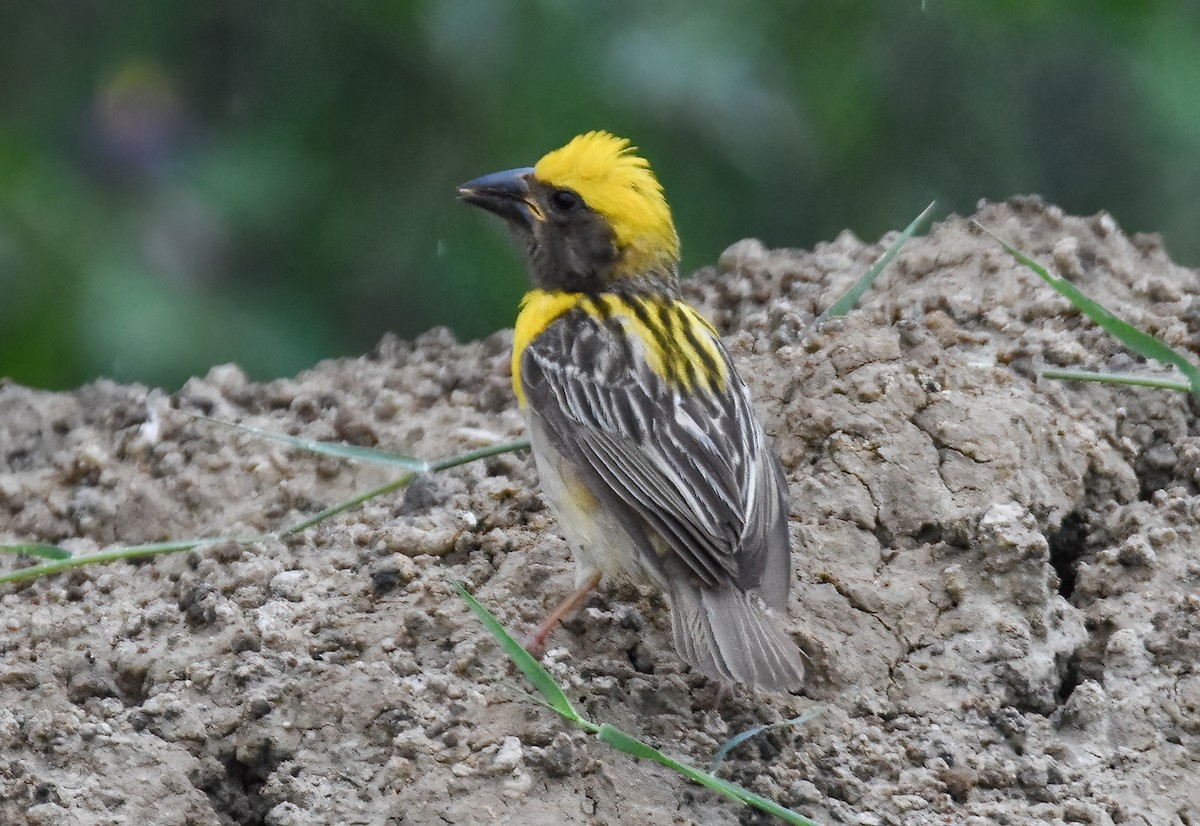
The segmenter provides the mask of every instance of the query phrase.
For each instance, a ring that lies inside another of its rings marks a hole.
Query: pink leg
[[[598,572],[594,572],[578,589],[564,600],[528,635],[522,641],[523,646],[536,658],[540,659],[544,652],[546,641],[549,636],[565,617],[577,609],[600,581],[602,575]]]

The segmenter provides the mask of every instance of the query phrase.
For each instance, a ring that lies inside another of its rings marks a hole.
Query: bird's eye
[[[558,211],[564,213],[569,212],[577,208],[582,202],[581,198],[573,191],[565,189],[560,189],[553,192],[550,196],[550,204]]]

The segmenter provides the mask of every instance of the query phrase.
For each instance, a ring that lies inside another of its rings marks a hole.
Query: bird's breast
[[[527,347],[555,321],[580,303],[584,298],[584,294],[572,292],[539,290],[532,290],[525,295],[515,324],[513,350],[511,364],[513,387],[520,407],[524,408],[526,399],[521,379],[521,359]]]

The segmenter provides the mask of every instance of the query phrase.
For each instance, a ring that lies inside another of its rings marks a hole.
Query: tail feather
[[[671,613],[675,646],[681,657],[705,674],[716,679],[752,684],[769,690],[784,691],[801,688],[805,672],[802,653],[786,633],[778,619],[756,594],[748,594],[730,586],[714,590],[683,585],[671,590]]]

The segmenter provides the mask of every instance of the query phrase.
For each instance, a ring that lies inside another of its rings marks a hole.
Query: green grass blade
[[[530,443],[526,438],[514,441],[480,448],[457,456],[431,463],[430,470],[437,471],[446,470],[463,464],[494,456],[530,448]]]
[[[248,544],[261,541],[266,537],[213,537],[147,544],[114,549],[52,561],[0,575],[0,584],[16,582],[86,566],[147,557],[190,550],[201,546],[229,542]]]
[[[287,536],[302,531],[344,511],[349,510],[372,499],[405,487],[416,477],[417,473],[413,472],[400,477],[381,486],[326,509],[315,515],[280,531],[280,536]],[[433,472],[445,470],[492,456],[528,448],[529,444],[528,440],[518,440],[513,442],[489,446],[434,462],[425,463],[429,471]]]
[[[32,556],[50,560],[61,560],[73,558],[71,552],[58,546],[41,543],[26,543],[11,545],[0,545],[0,552]]]
[[[125,547],[74,557],[67,551],[56,546],[40,543],[24,543],[0,546],[0,553],[27,554],[51,560],[45,563],[0,575],[0,584],[21,581],[89,565],[189,550],[200,545],[232,541],[247,545],[267,538],[259,536],[250,538],[216,537],[184,540]],[[390,455],[388,463],[405,465],[405,460],[417,463],[420,469],[322,511],[314,516],[279,531],[276,535],[282,537],[297,533],[374,498],[404,487],[420,472],[443,470],[491,456],[528,448],[527,439],[489,446],[433,462],[370,451],[371,455],[356,455],[352,457],[372,460],[380,455]],[[291,444],[302,449],[309,449],[309,444],[320,446],[324,443],[312,443],[249,427],[196,416],[196,418]],[[335,455],[351,456],[344,452],[317,450]],[[582,723],[591,724],[579,717]],[[347,446],[329,446],[335,448]]]
[[[721,764],[730,751],[746,741],[762,733],[777,729],[793,727],[807,722],[822,713],[822,709],[816,708],[796,717],[775,723],[756,726],[740,733],[725,743],[714,756],[710,766],[710,772],[715,775]]]
[[[975,221],[976,226],[993,238],[1013,257],[1040,277],[1098,325],[1115,337],[1127,347],[1140,355],[1178,368],[1188,380],[1188,390],[1194,394],[1200,395],[1200,369],[1182,354],[1156,338],[1122,320],[1102,305],[1090,298],[1074,285],[1062,278],[1051,274],[1042,266]]]
[[[1184,392],[1191,392],[1191,386],[1187,383],[1160,378],[1123,374],[1118,374],[1084,371],[1060,370],[1045,370],[1040,373],[1042,377],[1055,379],[1070,380],[1152,387],[1162,389],[1176,390]]]
[[[618,750],[638,758],[651,760],[672,769],[690,779],[725,796],[773,815],[797,826],[818,826],[815,822],[792,810],[782,806],[769,799],[756,794],[740,786],[676,760],[664,754],[640,740],[608,724],[601,724],[597,737]]]
[[[550,708],[618,750],[635,757],[654,761],[730,798],[777,816],[797,826],[818,826],[814,822],[783,806],[734,784],[669,757],[642,741],[606,723],[598,726],[580,715],[574,708],[565,693],[543,666],[510,635],[493,615],[470,594],[462,583],[455,581],[454,585],[471,610],[486,628],[499,642],[507,654],[538,690]]]
[[[471,610],[485,627],[497,640],[503,649],[541,694],[550,708],[569,720],[594,733],[597,727],[577,712],[564,692],[538,660],[514,639],[508,633],[495,617],[470,594],[462,583],[455,581],[454,585]]]
[[[195,419],[243,432],[265,439],[281,443],[313,453],[400,466],[416,472],[424,472],[431,469],[430,463],[414,457],[366,447],[306,439],[242,424],[192,414]]]
[[[936,201],[929,204],[900,234],[884,253],[858,281],[832,305],[819,315],[812,325],[818,327],[830,318],[842,315],[848,312],[882,272],[898,252],[928,218],[935,207]]]
[[[409,473],[385,484],[325,509],[314,515],[279,531],[278,535],[284,537],[292,535],[300,532],[345,511],[352,509],[372,499],[405,487],[419,474]]]

